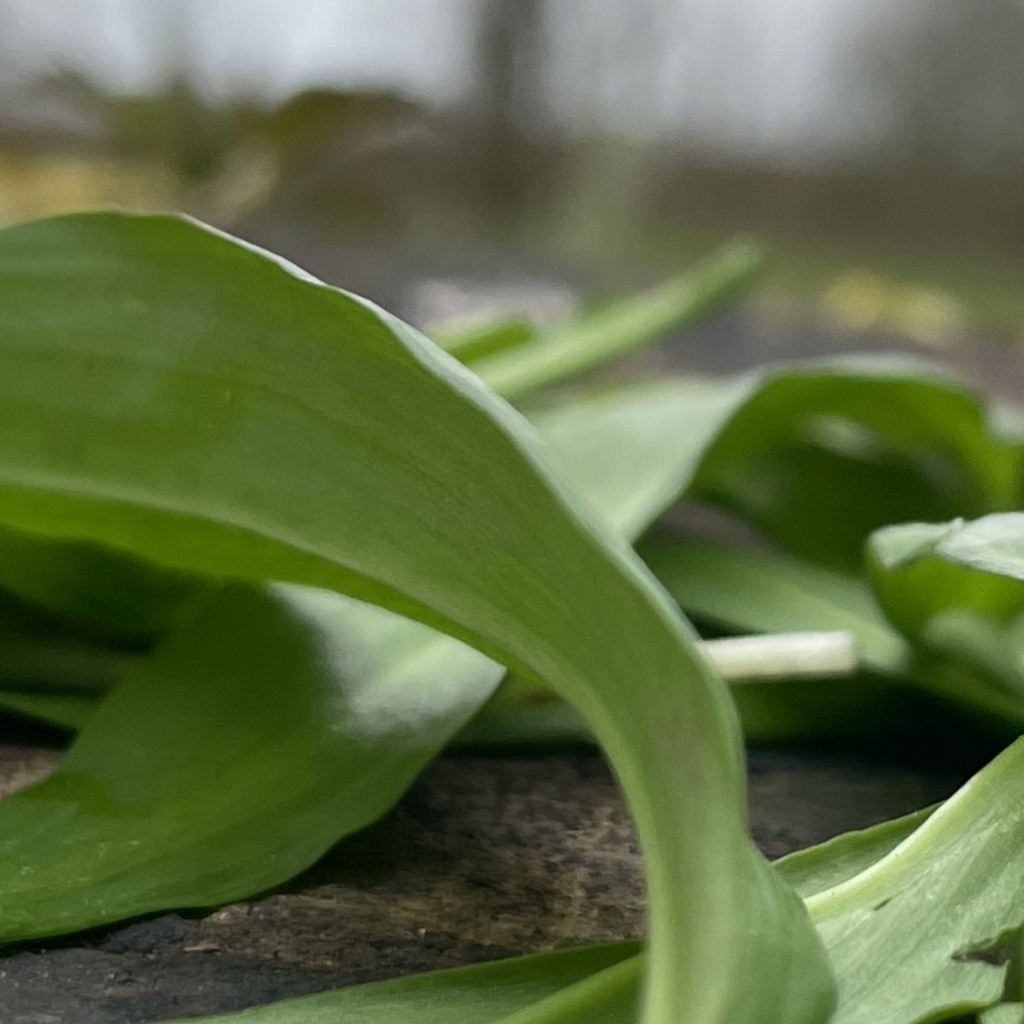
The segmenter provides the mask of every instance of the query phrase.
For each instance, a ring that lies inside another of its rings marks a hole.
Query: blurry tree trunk
[[[521,209],[530,184],[530,162],[529,127],[537,119],[544,60],[544,0],[483,0],[478,33],[478,55],[477,120],[483,171],[482,185],[487,204],[495,213],[500,224],[508,224]]]

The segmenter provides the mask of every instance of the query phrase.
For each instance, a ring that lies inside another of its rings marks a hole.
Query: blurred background
[[[1006,392],[1022,384],[1024,317],[1024,2],[1020,0],[570,0],[0,0],[0,223],[85,206],[183,210],[280,252],[331,281],[369,296],[425,327],[489,312],[523,312],[543,323],[565,317],[581,298],[629,291],[673,273],[738,231],[760,238],[770,250],[769,269],[745,303],[680,340],[672,358],[683,365],[726,370],[774,359],[850,349],[902,347],[945,357]]]

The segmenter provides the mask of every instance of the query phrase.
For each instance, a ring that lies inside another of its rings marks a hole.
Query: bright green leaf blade
[[[1008,574],[1000,564],[994,568],[953,562],[944,555],[943,541],[948,536],[955,546],[961,544],[966,524],[957,521],[944,524],[909,524],[884,528],[872,535],[869,546],[871,578],[878,599],[890,620],[910,637],[919,638],[927,623],[937,615],[951,609],[967,610],[997,624],[1004,624],[1024,609],[1024,577]],[[967,533],[979,534],[982,546],[990,528],[1004,529],[1008,520],[1000,516],[967,528]]]
[[[454,333],[433,337],[437,344],[466,364],[471,366],[474,361],[519,347],[534,339],[538,333],[537,328],[527,321],[513,320],[506,320]]]
[[[183,620],[214,584],[206,578],[172,572],[120,553],[94,545],[43,539],[20,531],[0,530],[0,587],[20,598],[112,640],[147,641]]]
[[[101,698],[85,694],[74,694],[46,691],[23,691],[0,688],[0,711],[9,711],[40,722],[77,732],[86,726],[101,702]]]
[[[875,528],[910,519],[940,519],[1013,507],[1019,491],[1021,450],[994,435],[976,398],[925,366],[878,359],[869,361],[846,360],[781,371],[766,378],[755,395],[738,410],[708,450],[691,493],[734,510],[794,552],[836,568],[859,571],[863,539]]]
[[[529,417],[544,439],[563,478],[609,527],[634,540],[686,492],[704,453],[730,415],[750,394],[756,382],[749,378],[722,380],[673,379],[625,386],[532,411]]]
[[[629,386],[535,410],[530,416],[552,446],[566,480],[615,526],[634,538],[683,493],[732,509],[795,552],[846,571],[860,572],[863,540],[873,529],[910,518],[942,518],[941,509],[970,513],[1014,506],[1020,486],[1021,448],[1002,439],[989,425],[978,399],[925,364],[878,358],[803,364],[721,380],[669,380]]]
[[[602,972],[616,972],[627,991],[638,960],[636,943],[620,943],[534,955],[351,987],[192,1022],[196,1024],[393,1024],[509,1024],[513,1014],[527,1011]],[[632,1024],[633,1016],[612,1017],[608,1024]],[[636,993],[635,973],[631,984],[634,1014]],[[576,1017],[568,1017],[566,1023],[576,1024]]]
[[[964,705],[972,706],[1018,730],[1024,722],[1024,573],[1024,514],[1002,513],[970,522],[959,520],[944,524],[909,524],[885,528],[872,535],[868,548],[872,583],[888,615],[916,643],[915,675],[931,688]]]
[[[865,582],[780,553],[732,547],[706,540],[661,534],[645,540],[637,549],[654,573],[686,612],[740,631],[769,633],[808,630],[840,630],[852,632],[868,665],[881,671],[896,672],[902,669],[907,656],[906,644],[882,617]]]
[[[773,866],[804,899],[824,892],[850,879],[879,861],[911,834],[934,812],[935,807],[929,807],[866,829],[845,833],[813,847],[793,853],[774,862]]]
[[[475,651],[428,628],[325,591],[276,585],[260,592],[236,585],[220,593],[187,625],[175,632],[106,699],[52,778],[0,802],[0,942],[65,933],[156,910],[227,902],[276,886],[310,865],[342,836],[362,828],[387,811],[454,732],[464,724],[499,681],[503,670]]]
[[[917,830],[870,867],[837,886],[809,898],[806,903],[827,946],[840,983],[840,1002],[832,1024],[910,1024],[924,1020],[938,1020],[982,1009],[1002,999],[1006,969],[993,955],[1024,925],[1024,887],[1020,884],[1024,843],[1024,741],[1019,740],[942,805]]]
[[[532,678],[543,678],[582,712],[611,757],[634,813],[645,856],[650,896],[650,953],[643,1019],[651,1024],[823,1020],[831,1004],[831,988],[819,946],[795,897],[776,880],[745,834],[740,738],[725,689],[694,648],[690,632],[631,552],[579,518],[568,496],[542,463],[521,420],[448,357],[396,319],[233,241],[175,219],[90,215],[36,223],[0,232],[0,401],[6,413],[0,440],[0,514],[8,525],[66,538],[100,542],[187,572],[300,582],[340,590],[445,629]]]
[[[973,521],[956,520],[946,524],[917,523],[890,527],[875,534],[871,540],[872,551],[884,568],[899,568],[926,557],[940,558],[953,565],[966,567],[1018,580],[1024,580],[1024,513],[1011,512],[988,515]]]
[[[532,342],[474,362],[474,371],[496,391],[508,397],[519,397],[528,391],[565,379],[654,340],[673,328],[680,329],[728,303],[752,278],[763,262],[758,247],[739,241],[723,248],[689,273],[640,295],[625,299],[557,328],[542,333]]]
[[[1024,1024],[1024,1004],[1017,1002],[1004,1003],[985,1010],[978,1016],[979,1024]]]

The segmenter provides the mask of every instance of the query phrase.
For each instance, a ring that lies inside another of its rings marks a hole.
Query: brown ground
[[[599,756],[551,758],[446,758],[434,765],[386,820],[342,845],[285,890],[210,912],[164,915],[104,931],[11,951],[0,962],[0,1020],[5,1024],[135,1024],[224,1011],[370,979],[587,942],[638,936],[643,924],[642,873],[629,822],[613,782]],[[950,774],[905,767],[872,768],[854,756],[761,751],[751,755],[750,787],[754,838],[774,857],[842,831],[906,812],[945,795],[956,783]],[[58,761],[54,751],[23,745],[0,747],[0,794],[39,779]]]

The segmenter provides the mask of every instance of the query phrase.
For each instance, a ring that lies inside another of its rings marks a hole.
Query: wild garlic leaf
[[[944,524],[912,523],[884,528],[873,535],[868,546],[872,585],[889,617],[915,644],[914,674],[931,688],[1018,730],[1024,723],[1024,556],[1024,514],[1001,512],[971,522],[960,519]]]
[[[6,411],[0,438],[0,518],[8,526],[70,540],[95,541],[185,572],[255,580],[277,579],[337,590],[451,633],[530,678],[542,678],[583,713],[614,764],[636,820],[647,869],[651,911],[648,963],[641,1015],[645,1024],[825,1020],[833,1000],[828,968],[800,903],[777,879],[746,836],[740,738],[726,690],[694,647],[692,634],[632,552],[582,513],[539,455],[533,430],[459,365],[410,328],[372,306],[247,247],[182,220],[105,214],[54,219],[0,231],[0,402]]]
[[[539,333],[530,341],[473,361],[473,369],[485,383],[507,398],[516,399],[533,390],[563,380],[647,344],[671,329],[679,330],[733,299],[759,270],[763,259],[758,247],[748,242],[738,241],[727,245],[685,274],[643,292],[580,315],[560,326]]]
[[[527,410],[554,450],[556,462],[568,482],[622,532],[634,539],[682,495],[724,507],[762,530],[792,552],[822,565],[858,575],[862,570],[863,544],[870,531],[894,522],[976,514],[1013,507],[1021,490],[1022,447],[994,429],[979,398],[926,363],[882,357],[870,359],[839,359],[775,367],[722,379],[678,378],[627,385]]]
[[[1024,887],[1020,885],[1024,831],[1024,741],[1018,740],[929,816],[926,821],[878,861],[857,874],[805,900],[827,948],[839,982],[840,998],[833,1024],[913,1024],[922,1020],[938,1021],[981,1010],[1001,1000],[1008,980],[1004,946],[1017,941],[1024,922]]]
[[[855,572],[861,570],[863,541],[871,531],[896,521],[941,519],[1014,507],[1020,492],[1021,449],[992,430],[978,397],[924,364],[882,358],[823,362],[767,374],[758,390],[725,425],[703,459],[690,493],[736,512],[792,552],[833,568]]]
[[[804,900],[833,888],[874,865],[908,837],[935,812],[933,806],[863,829],[845,833],[809,848],[791,854],[774,861],[773,866]]]
[[[877,671],[900,672],[908,655],[905,642],[885,620],[864,580],[824,568],[783,553],[738,547],[708,540],[662,533],[648,538],[639,545],[638,552],[673,597],[687,613],[744,632],[783,632],[799,630],[845,630],[855,635],[863,660]]]
[[[534,955],[366,984],[267,1005],[236,1013],[190,1021],[189,1024],[348,1024],[561,1024],[632,1024],[636,1016],[640,960],[637,943],[619,943]]]
[[[53,777],[0,801],[0,943],[57,935],[167,908],[209,906],[239,899],[282,883],[309,866],[342,836],[364,827],[386,812],[498,683],[504,670],[476,651],[428,628],[328,591],[275,584],[265,587],[228,585],[136,667],[99,707]]]
[[[1007,573],[1003,565],[986,566],[946,557],[944,543],[948,538],[954,551],[964,544],[965,532],[977,534],[992,529],[1004,530],[1016,520],[993,515],[969,527],[959,519],[949,524],[913,523],[886,527],[872,535],[868,549],[871,579],[877,597],[888,618],[910,637],[918,638],[934,616],[952,609],[968,610],[996,624],[1004,624],[1024,610],[1024,578]]]

